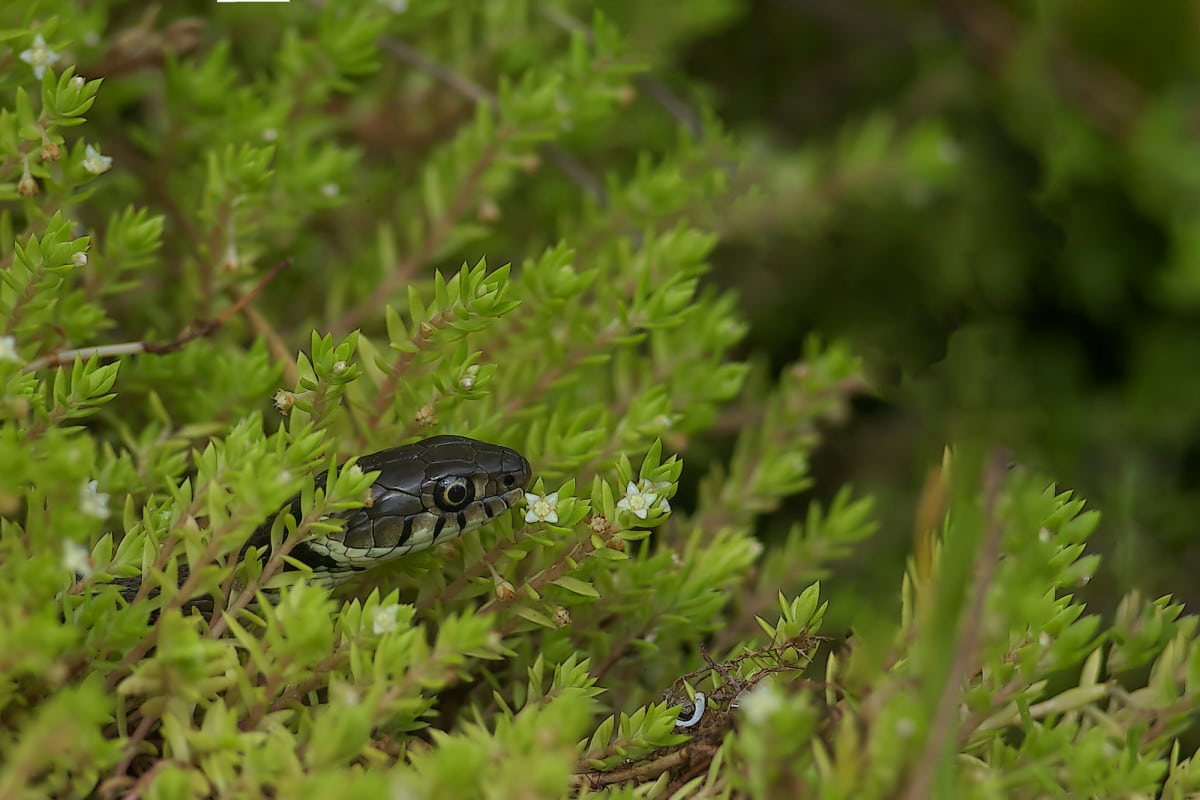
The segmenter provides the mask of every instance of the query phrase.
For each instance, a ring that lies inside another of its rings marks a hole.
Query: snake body
[[[512,507],[521,497],[531,477],[531,465],[521,454],[509,448],[454,435],[439,435],[414,443],[378,452],[359,458],[356,463],[363,472],[381,472],[370,488],[370,499],[364,507],[330,515],[331,519],[346,520],[343,529],[298,543],[289,555],[312,570],[312,581],[333,587],[354,575],[385,562],[459,536],[478,527]],[[244,558],[251,547],[260,547],[264,561],[270,556],[271,526],[270,519],[259,526],[243,546],[239,558]],[[125,599],[132,599],[140,584],[140,579],[119,579]],[[299,495],[289,502],[289,511],[296,520],[302,515]],[[324,484],[325,472],[315,477],[316,485]],[[296,569],[289,563],[284,569]]]

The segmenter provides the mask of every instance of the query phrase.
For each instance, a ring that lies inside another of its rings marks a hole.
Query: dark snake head
[[[336,515],[347,520],[344,530],[298,544],[292,555],[313,569],[316,581],[332,584],[384,562],[447,541],[480,526],[514,506],[521,499],[531,477],[530,463],[519,453],[509,448],[454,435],[440,435],[397,448],[389,449],[360,458],[357,463],[364,472],[381,471],[371,489],[370,505]]]

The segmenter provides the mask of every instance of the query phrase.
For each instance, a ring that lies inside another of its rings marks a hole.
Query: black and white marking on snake
[[[333,587],[350,577],[385,562],[444,542],[477,528],[513,506],[521,498],[531,476],[531,465],[521,454],[509,448],[454,435],[442,435],[364,456],[355,463],[364,472],[381,471],[370,489],[370,502],[364,507],[331,515],[346,522],[341,530],[301,542],[291,551],[290,556],[312,570],[312,581]],[[263,560],[269,557],[272,516],[253,533],[241,550],[242,558],[251,546],[264,548]],[[141,578],[119,579],[122,595],[131,601],[140,586]],[[290,512],[296,520],[302,515],[298,496],[290,502]],[[325,473],[315,477],[316,485],[324,485]]]

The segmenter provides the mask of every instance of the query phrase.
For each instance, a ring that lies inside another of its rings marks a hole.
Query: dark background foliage
[[[1127,588],[1177,593],[1195,608],[1194,580],[1200,554],[1193,528],[1200,476],[1200,316],[1200,252],[1197,220],[1197,11],[1194,4],[1172,0],[1136,7],[1114,0],[1045,3],[762,0],[749,3],[671,51],[675,70],[707,86],[720,117],[740,135],[761,138],[780,161],[805,150],[837,157],[838,142],[863,125],[884,123],[899,133],[933,123],[949,134],[953,147],[942,147],[947,169],[927,187],[883,164],[870,175],[816,182],[804,206],[726,239],[717,267],[722,282],[739,289],[752,322],[750,346],[767,350],[776,367],[795,358],[807,333],[847,337],[869,358],[878,392],[826,446],[817,468],[818,495],[851,480],[881,499],[889,551],[899,558],[907,550],[920,481],[946,441],[979,436],[1011,447],[1016,460],[1035,465],[1082,492],[1104,515],[1094,543],[1110,556],[1091,600],[1108,606]],[[858,566],[873,575],[879,565]]]

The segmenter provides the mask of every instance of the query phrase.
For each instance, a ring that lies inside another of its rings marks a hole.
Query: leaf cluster
[[[812,486],[811,453],[867,385],[861,360],[844,344],[810,339],[801,358],[774,376],[740,350],[748,328],[735,296],[707,280],[718,235],[702,223],[743,200],[728,167],[741,151],[709,121],[702,137],[622,160],[579,129],[621,131],[627,117],[659,112],[626,105],[638,62],[617,28],[601,17],[581,23],[568,3],[393,4],[293,4],[270,52],[237,45],[255,26],[230,16],[204,20],[217,45],[195,39],[195,20],[146,17],[129,27],[64,1],[2,14],[11,52],[0,81],[0,184],[29,170],[40,191],[7,198],[0,228],[0,796],[565,797],[603,790],[617,796],[889,796],[937,784],[966,796],[1194,792],[1198,778],[1179,744],[1198,702],[1196,627],[1174,602],[1130,597],[1111,626],[1088,614],[1072,592],[1098,568],[1083,549],[1096,520],[1077,499],[1024,472],[999,475],[966,447],[943,471],[948,505],[896,587],[902,614],[843,643],[821,631],[831,607],[816,582],[838,561],[869,553],[873,500],[844,489],[776,544],[757,537],[763,519]],[[519,448],[536,468],[525,502],[476,533],[391,562],[334,591],[309,581],[292,548],[339,529],[337,514],[367,504],[373,479],[353,458],[437,433],[459,433]],[[405,111],[385,132],[421,143],[384,172],[371,132],[388,102]],[[115,156],[109,171],[89,170],[84,137],[100,134]],[[148,112],[121,114],[148,71],[159,77]],[[58,55],[38,82],[20,52],[42,47]],[[848,148],[876,158],[888,132],[871,129]],[[603,177],[584,180],[571,148],[588,157]],[[438,108],[435,78],[464,96]],[[259,526],[269,525],[270,548],[244,548]],[[42,140],[86,153],[54,161]],[[90,24],[111,26],[89,45]]]

